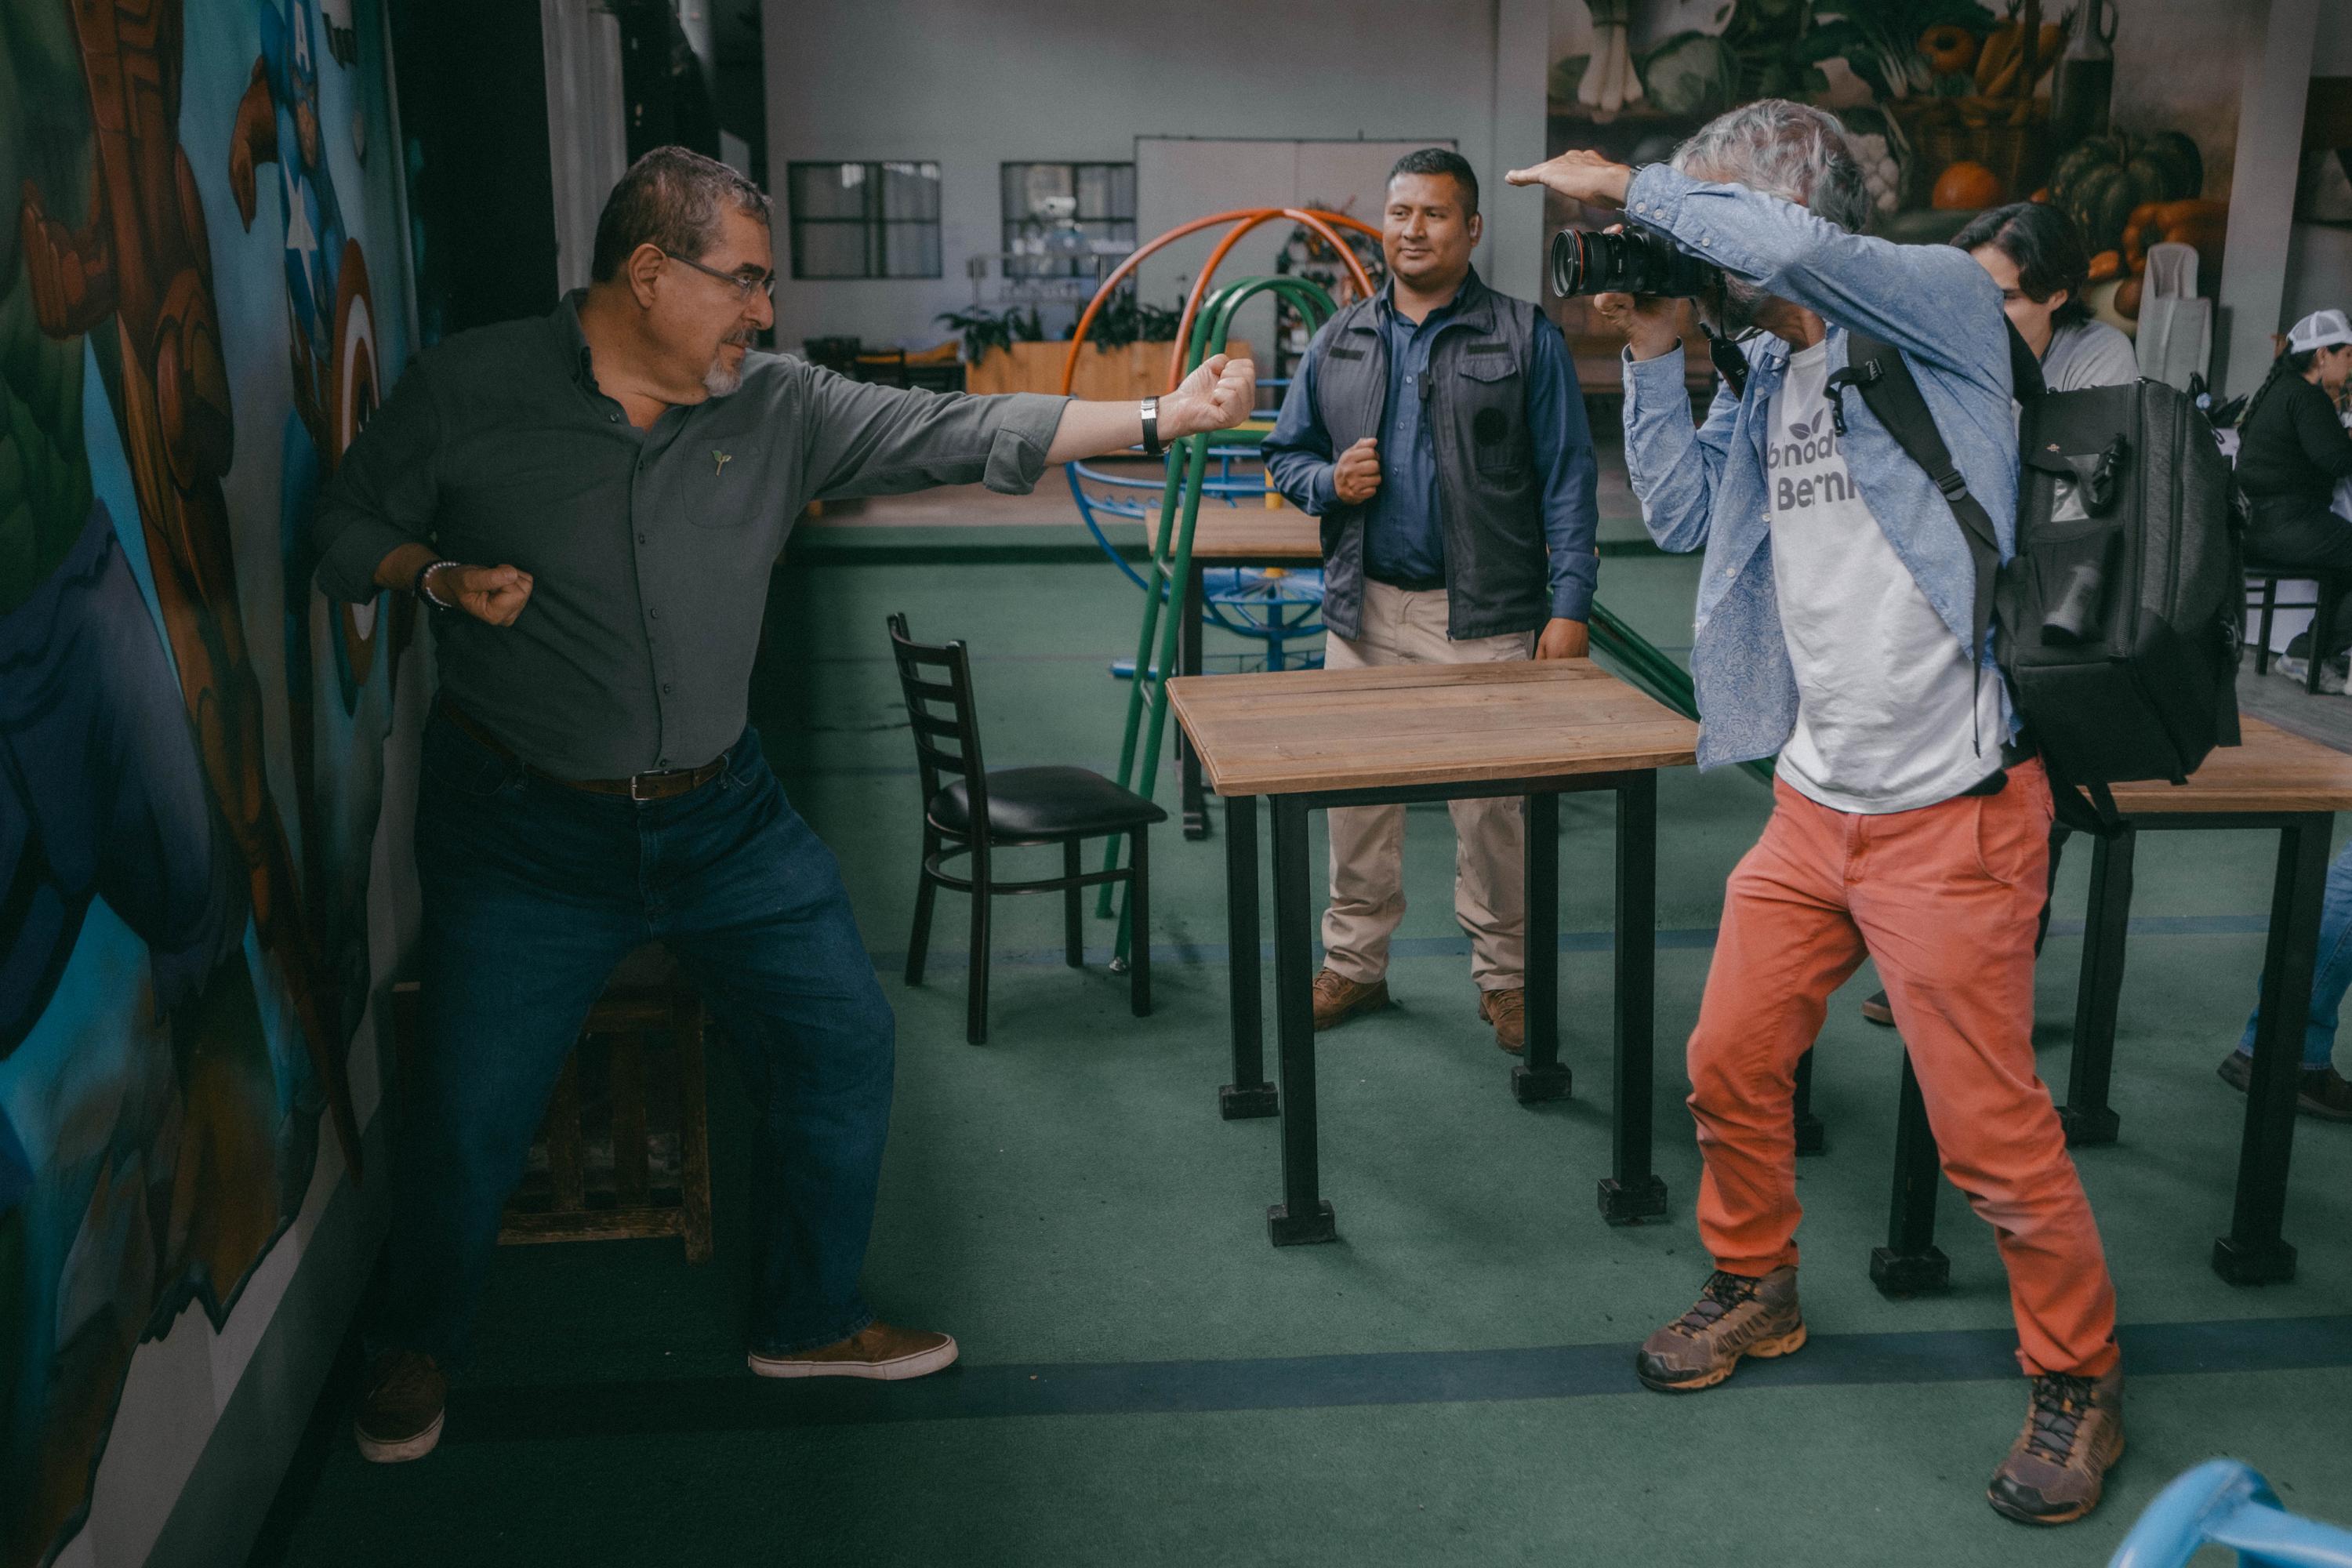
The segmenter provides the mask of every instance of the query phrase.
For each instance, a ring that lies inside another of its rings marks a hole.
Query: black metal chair
[[[2249,561],[2244,565],[2249,613],[2257,623],[2252,641],[2255,652],[2255,674],[2264,674],[2273,655],[2270,646],[2274,611],[2282,609],[2312,609],[2315,615],[2309,632],[2310,657],[2305,682],[2307,693],[2317,693],[2326,648],[2331,643],[2336,608],[2352,583],[2352,576],[2315,567],[2260,563]],[[2281,581],[2312,581],[2317,584],[2314,600],[2281,601],[2276,597]]]
[[[993,895],[1061,891],[1064,897],[1066,957],[1070,967],[1083,966],[1083,889],[1119,880],[1129,882],[1130,1010],[1139,1018],[1150,1013],[1148,829],[1167,818],[1167,811],[1093,772],[1074,766],[1025,767],[990,772],[984,769],[965,644],[959,640],[937,647],[912,641],[903,614],[892,614],[887,624],[918,757],[924,801],[924,847],[905,979],[910,987],[922,981],[936,891],[941,885],[971,895],[967,1039],[977,1046],[987,1038],[990,904]],[[1015,882],[997,880],[991,872],[993,850],[1057,845],[1063,847],[1064,875]],[[1087,839],[1120,835],[1130,840],[1126,868],[1083,873],[1080,846]],[[945,870],[943,863],[959,856],[970,857],[969,878]]]

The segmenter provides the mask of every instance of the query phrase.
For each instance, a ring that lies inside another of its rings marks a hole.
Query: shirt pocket
[[[1515,480],[1521,479],[1533,461],[1525,413],[1525,379],[1520,367],[1508,353],[1478,353],[1475,344],[1462,355],[1454,390],[1466,421],[1475,467],[1484,479]]]

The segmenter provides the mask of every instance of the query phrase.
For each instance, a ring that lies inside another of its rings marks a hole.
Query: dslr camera
[[[1644,230],[1631,228],[1616,233],[1569,228],[1556,232],[1549,249],[1549,268],[1554,291],[1564,299],[1613,291],[1643,296],[1688,298],[1716,294],[1722,281],[1719,269],[1676,248],[1668,239]]]

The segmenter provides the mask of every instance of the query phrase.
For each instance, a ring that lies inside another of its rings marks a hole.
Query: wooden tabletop
[[[2352,809],[2352,757],[2252,717],[2242,718],[2242,745],[2216,749],[2182,786],[2158,781],[2114,785],[2112,791],[2118,813],[2305,813]]]
[[[1196,748],[1210,785],[1221,795],[1253,795],[1543,777],[1685,765],[1693,763],[1697,727],[1590,662],[1580,659],[1180,678],[1168,686],[1177,718]]]
[[[1275,510],[1250,504],[1234,507],[1204,502],[1195,521],[1192,555],[1197,562],[1240,561],[1268,564],[1321,564],[1322,555],[1318,520],[1286,505]],[[1147,535],[1157,551],[1160,516],[1156,507],[1146,510]]]

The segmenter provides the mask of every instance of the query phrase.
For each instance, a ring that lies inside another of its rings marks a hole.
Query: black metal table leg
[[[2216,1272],[2233,1284],[2284,1282],[2295,1275],[2296,1249],[2281,1237],[2302,1050],[2306,1028],[2332,820],[2329,814],[2302,815],[2282,830],[2263,977],[2262,997],[2231,1232],[2215,1242],[2211,1262]],[[2315,657],[2322,645],[2314,637]]]
[[[1904,1054],[1887,1246],[1873,1248],[1869,1269],[1871,1280],[1885,1295],[1898,1297],[1947,1289],[1949,1283],[1949,1260],[1933,1243],[1939,1184],[1937,1152],[1916,1077],[1907,1052]]]
[[[1819,1155],[1826,1152],[1825,1124],[1811,1107],[1815,1049],[1809,1047],[1798,1059],[1793,1097],[1795,1151],[1799,1156]]]
[[[2070,1147],[2115,1142],[2120,1123],[2108,1100],[2118,1008],[2126,961],[2137,831],[2127,823],[2115,835],[2095,839],[2066,1103],[2058,1110]]]
[[[1179,644],[1179,674],[1185,676],[1200,675],[1202,666],[1202,613],[1205,594],[1202,567],[1197,560],[1191,563],[1183,588]],[[1189,840],[1196,840],[1208,836],[1209,826],[1199,755],[1179,725],[1176,737],[1180,767],[1182,834]]]
[[[1524,889],[1526,911],[1525,1003],[1528,1029],[1522,1062],[1512,1068],[1511,1089],[1519,1103],[1531,1103],[1565,1098],[1571,1092],[1571,1071],[1559,1063],[1559,795],[1541,791],[1525,796]]]
[[[1614,954],[1614,1112],[1612,1129],[1612,1175],[1600,1183],[1599,1205],[1608,1224],[1626,1225],[1666,1213],[1666,1185],[1652,1170],[1655,941],[1656,776],[1653,770],[1625,773],[1617,788],[1616,908]]]
[[[1312,993],[1312,910],[1308,879],[1307,805],[1297,796],[1277,796],[1272,800],[1276,1010],[1284,1202],[1268,1209],[1269,1237],[1276,1247],[1337,1240],[1332,1205],[1319,1197],[1319,1186]]]
[[[1264,1078],[1256,797],[1237,795],[1224,801],[1228,898],[1228,932],[1233,1080],[1219,1089],[1220,1115],[1228,1120],[1268,1117],[1279,1111],[1276,1087]]]

